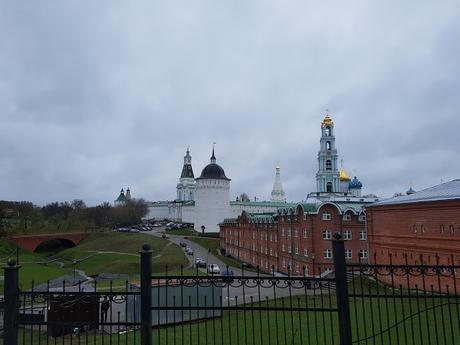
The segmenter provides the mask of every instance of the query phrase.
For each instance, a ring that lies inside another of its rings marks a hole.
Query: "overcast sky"
[[[327,107],[334,121],[337,147],[345,168],[358,176],[365,186],[363,192],[386,196],[412,187],[417,190],[460,177],[460,0],[423,1],[379,0],[323,1],[247,0],[171,1],[0,1],[0,200],[29,200],[38,204],[79,198],[91,205],[115,199],[121,187],[131,187],[133,196],[153,200],[174,199],[186,148],[190,145],[193,167],[196,177],[208,161],[215,141],[217,160],[231,180],[231,198],[245,191],[251,198],[269,199],[276,162],[280,161],[282,178],[288,200],[298,201],[314,190],[321,122]]]

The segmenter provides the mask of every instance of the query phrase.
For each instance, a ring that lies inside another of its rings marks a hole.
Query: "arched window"
[[[331,149],[331,142],[327,141],[326,144],[326,150],[330,151]]]
[[[326,170],[332,170],[332,162],[331,160],[327,160],[326,163]]]
[[[332,182],[328,182],[326,186],[326,191],[328,192],[332,192]]]
[[[326,136],[330,136],[331,134],[331,130],[329,126],[326,126],[324,131],[325,135]]]

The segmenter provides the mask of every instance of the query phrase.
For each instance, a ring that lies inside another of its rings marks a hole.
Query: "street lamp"
[[[76,265],[78,261],[75,259],[73,259],[72,263],[73,261],[73,285],[75,285],[76,268]]]

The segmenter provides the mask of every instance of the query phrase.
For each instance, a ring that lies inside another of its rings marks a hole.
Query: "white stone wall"
[[[196,231],[202,231],[200,226],[205,225],[205,232],[218,232],[219,228],[218,224],[222,222],[226,218],[231,217],[229,196],[230,186],[230,181],[219,179],[199,179],[196,181],[195,202],[195,217],[194,222]]]
[[[276,213],[279,207],[271,206],[265,206],[257,205],[253,206],[247,205],[231,205],[231,214],[230,218],[236,218],[241,215],[242,211],[246,211],[248,213],[266,213],[271,212]]]
[[[168,219],[170,218],[169,214],[169,210],[168,203],[160,203],[162,204],[157,204],[149,205],[148,209],[148,213],[146,217],[148,219],[153,219],[151,218],[158,219],[163,219],[167,218]]]
[[[194,205],[190,205],[188,206],[182,206],[182,222],[189,223],[194,223],[194,219],[195,219],[194,215],[195,211],[195,207]]]

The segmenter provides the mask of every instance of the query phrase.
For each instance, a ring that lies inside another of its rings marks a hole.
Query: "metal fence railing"
[[[125,283],[116,285],[110,282],[88,284],[34,285],[26,291],[20,291],[18,283],[19,266],[12,260],[4,270],[4,330],[1,345],[57,344],[123,344],[128,345],[175,344],[313,344],[317,345],[386,344],[457,344],[460,340],[460,299],[458,288],[457,266],[425,265],[395,265],[390,261],[387,265],[367,264],[346,264],[343,242],[338,235],[333,241],[334,273],[328,276],[279,276],[243,271],[234,275],[225,270],[225,275],[208,275],[197,270],[196,274],[168,273],[167,268],[162,276],[152,276],[152,266],[155,262],[149,247],[145,245],[140,254],[140,281],[136,284]]]

